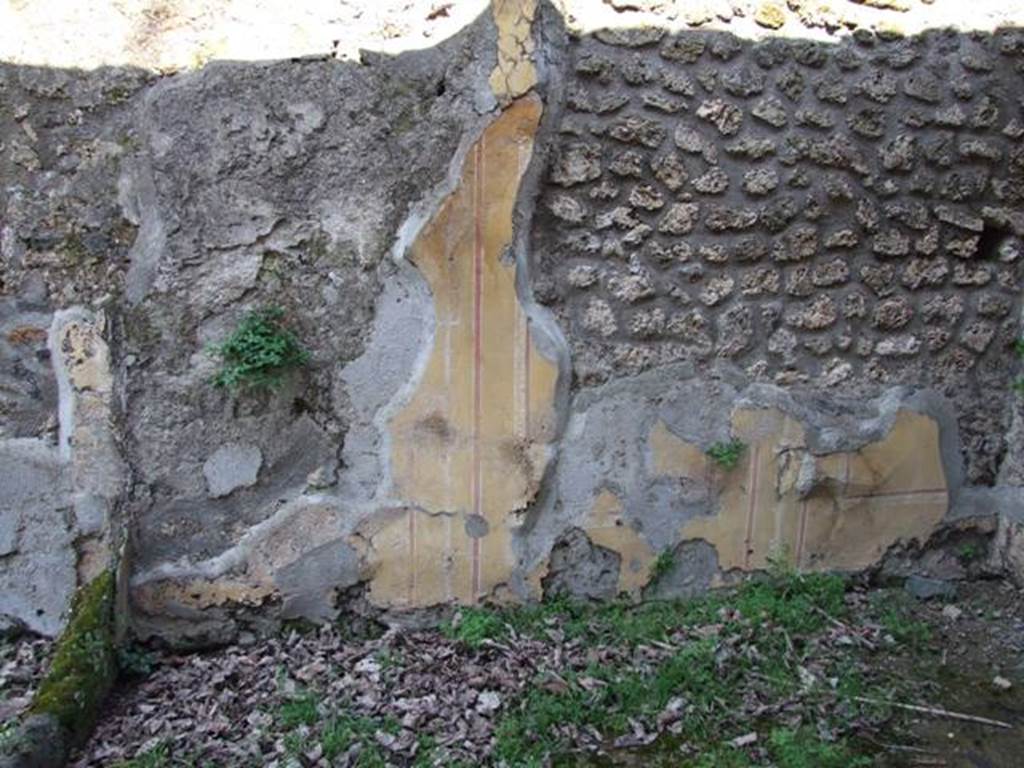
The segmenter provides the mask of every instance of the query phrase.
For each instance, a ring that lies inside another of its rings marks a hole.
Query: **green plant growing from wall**
[[[673,548],[666,548],[662,550],[651,564],[650,569],[650,576],[649,580],[650,584],[655,584],[672,569],[675,563],[675,556]]]
[[[1014,350],[1018,357],[1024,358],[1024,338],[1019,338],[1014,343]],[[1018,376],[1013,382],[1013,387],[1017,392],[1019,394],[1024,395],[1024,376]]]
[[[730,439],[729,441],[723,442],[717,442],[711,445],[706,451],[706,455],[722,468],[730,470],[736,467],[738,463],[745,446],[742,442],[736,439]]]
[[[292,332],[283,325],[284,310],[276,307],[270,307],[248,312],[226,341],[212,348],[222,359],[222,367],[213,380],[214,385],[232,390],[247,389],[274,389],[279,386],[284,375],[289,371],[307,364],[310,356]]]

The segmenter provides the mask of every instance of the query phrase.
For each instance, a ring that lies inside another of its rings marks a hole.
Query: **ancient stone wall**
[[[334,41],[317,24],[280,42],[291,59],[216,61],[217,18],[232,16],[227,0],[199,18],[182,11],[111,28],[130,42],[35,50],[0,33],[0,563],[0,611],[53,634],[75,586],[116,565],[136,635],[201,645],[294,618],[329,620],[355,610],[397,621],[432,620],[455,603],[537,600],[547,595],[660,597],[691,594],[782,559],[803,570],[878,568],[959,578],[983,566],[956,558],[958,544],[995,539],[986,568],[1015,571],[1024,464],[1022,407],[1015,393],[1024,213],[1024,33],[977,12],[984,29],[945,29],[953,5],[910,3],[885,10],[854,2],[835,14],[803,4],[496,0],[471,14],[418,5],[422,29],[373,24],[373,43],[408,43],[387,53],[357,50],[358,18]],[[219,344],[248,311],[276,305],[311,359],[269,392],[216,388]],[[16,8],[14,22],[47,38],[62,30]],[[733,443],[731,460],[715,460],[708,450]],[[234,36],[223,50],[245,58]]]
[[[677,360],[731,360],[756,380],[842,392],[872,392],[894,383],[933,386],[957,403],[970,481],[991,483],[997,473],[1009,419],[1006,356],[1018,333],[1022,245],[1020,234],[1024,168],[1021,74],[1024,69],[1024,45],[1017,31],[971,37],[938,30],[898,40],[858,33],[837,43],[772,38],[751,42],[728,33],[646,29],[627,33],[596,32],[572,43],[564,104],[532,245],[538,297],[555,310],[572,343],[575,375],[582,387]]]

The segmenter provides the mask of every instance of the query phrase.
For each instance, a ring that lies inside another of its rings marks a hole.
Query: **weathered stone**
[[[758,4],[754,17],[754,21],[759,25],[773,30],[781,28],[785,23],[786,19],[786,15],[785,11],[781,5],[771,0],[764,0]]]
[[[866,107],[847,115],[847,124],[853,132],[867,138],[881,138],[886,132],[886,116],[882,110],[871,107]]]
[[[743,112],[738,108],[720,99],[704,100],[695,113],[698,117],[712,123],[722,135],[727,136],[737,133],[741,126],[743,118]]]
[[[666,39],[659,50],[659,54],[664,58],[670,61],[676,61],[687,64],[695,63],[704,52],[707,43],[703,36],[681,33]]]
[[[973,257],[977,252],[978,246],[980,242],[980,236],[976,235],[975,236],[947,239],[944,247],[947,253],[959,258],[966,259]]]
[[[600,275],[599,270],[592,265],[586,264],[576,266],[569,270],[566,278],[569,284],[574,287],[580,289],[589,287],[597,283]]]
[[[776,98],[769,96],[758,101],[751,110],[752,116],[765,123],[775,128],[783,128],[788,122],[788,115],[783,103]]]
[[[587,207],[581,203],[576,199],[564,194],[560,194],[552,197],[548,203],[549,210],[559,219],[571,225],[581,225],[586,219],[589,213]]]
[[[684,110],[686,106],[685,102],[680,99],[672,98],[659,93],[648,93],[643,95],[642,102],[645,107],[667,114],[676,114]]]
[[[785,69],[776,76],[776,86],[786,97],[795,102],[799,100],[805,88],[805,80],[803,75],[796,68],[790,67]]]
[[[670,152],[651,161],[651,166],[656,178],[672,192],[676,192],[682,189],[688,179],[688,173],[682,160],[676,153]]]
[[[741,209],[720,205],[712,205],[707,207],[704,219],[704,224],[710,231],[715,232],[743,230],[753,227],[757,221],[757,211]]]
[[[948,581],[916,575],[909,576],[904,585],[905,590],[914,597],[920,600],[928,600],[937,598],[948,599],[954,599],[957,592],[955,584]]]
[[[807,108],[797,109],[795,116],[795,120],[798,125],[817,129],[828,130],[835,127],[835,119],[829,112],[821,110]]]
[[[905,77],[903,83],[903,90],[905,94],[920,101],[933,104],[941,102],[942,86],[938,78],[925,70],[919,70]]]
[[[910,334],[883,339],[876,344],[875,349],[876,354],[885,357],[904,357],[916,355],[919,350],[921,345],[918,337]]]
[[[767,195],[771,192],[778,186],[779,180],[777,172],[771,168],[757,168],[745,173],[743,179],[743,189],[749,194],[757,196]]]
[[[725,276],[715,277],[707,281],[699,296],[701,302],[708,306],[714,306],[720,303],[732,293],[735,283],[731,277]]]
[[[977,309],[977,313],[983,317],[994,318],[998,319],[1006,316],[1010,313],[1012,306],[1011,301],[1006,297],[988,294],[984,294],[978,298]]]
[[[542,582],[544,597],[566,596],[578,599],[610,599],[618,593],[620,565],[621,557],[610,550],[593,544],[583,530],[573,528],[556,543],[551,552],[547,573]]]
[[[774,141],[770,139],[757,139],[749,137],[742,137],[737,141],[725,146],[725,152],[730,155],[749,158],[753,160],[758,160],[775,153],[776,145]]]
[[[883,71],[876,70],[858,82],[857,89],[860,93],[870,99],[879,103],[887,103],[897,94],[898,83],[896,78],[890,74]]]
[[[624,143],[637,144],[650,148],[656,148],[662,144],[667,134],[665,129],[660,122],[643,117],[633,116],[620,119],[614,123],[608,131],[608,135],[617,140]]]
[[[601,176],[601,150],[599,145],[578,143],[572,143],[565,147],[555,156],[550,177],[554,183],[566,187],[572,186],[594,180]]]
[[[717,356],[722,357],[734,357],[749,349],[753,339],[753,325],[751,308],[745,305],[739,304],[728,308],[720,316],[718,322],[718,343]]]
[[[891,265],[885,264],[883,265],[866,265],[861,267],[860,273],[862,281],[879,297],[883,297],[892,293],[895,289],[894,279],[895,275],[894,269]]]
[[[920,231],[928,229],[930,222],[929,212],[927,207],[919,203],[912,203],[898,202],[885,205],[885,214],[888,218],[899,222],[910,228]]]
[[[872,251],[879,255],[893,257],[907,255],[910,251],[910,238],[898,230],[891,229],[878,234],[872,239]]]
[[[969,324],[961,331],[960,340],[963,345],[974,352],[980,354],[984,352],[988,347],[995,335],[996,328],[993,324],[983,321],[976,321]]]
[[[867,313],[867,300],[865,296],[862,292],[856,291],[850,293],[843,297],[842,304],[842,316],[848,319],[864,317]]]
[[[692,231],[697,222],[700,206],[695,203],[675,203],[668,208],[660,220],[657,227],[659,232],[675,235],[683,235]]]
[[[251,486],[256,483],[259,471],[263,463],[263,455],[258,446],[249,444],[229,443],[218,448],[206,461],[202,467],[209,495],[214,498],[226,496],[238,489]]]
[[[801,225],[794,228],[777,241],[772,257],[777,261],[784,262],[799,261],[811,258],[817,253],[818,245],[817,229],[813,226]]]
[[[665,30],[657,27],[644,25],[640,26],[623,28],[603,29],[598,30],[594,33],[596,38],[608,45],[627,48],[642,48],[654,45],[661,41],[665,34]]]
[[[900,297],[885,300],[878,303],[875,307],[872,317],[872,324],[877,328],[884,331],[897,330],[907,325],[913,316],[913,309],[905,298]]]
[[[970,266],[960,263],[954,265],[953,280],[954,285],[961,286],[981,286],[986,284],[992,280],[992,272],[990,267],[984,264],[975,266]]]
[[[829,287],[842,284],[848,281],[849,277],[849,269],[845,261],[841,259],[833,259],[833,260],[816,265],[812,272],[812,281],[816,287]]]
[[[705,173],[693,180],[692,185],[695,191],[702,194],[713,195],[723,194],[728,189],[730,181],[726,172],[722,169],[716,166],[711,168]]]
[[[660,308],[637,310],[629,320],[629,330],[632,335],[639,338],[654,338],[661,335],[665,331],[666,319],[664,311]]]
[[[812,272],[811,268],[805,265],[802,265],[789,271],[787,275],[785,290],[786,294],[793,297],[806,297],[811,295],[815,292],[815,288],[811,279]]]
[[[930,297],[921,306],[921,313],[925,323],[934,324],[936,323],[954,325],[964,312],[964,303],[961,297],[955,295],[941,296]]]
[[[765,89],[765,76],[759,71],[746,66],[741,67],[731,70],[722,75],[721,82],[725,91],[734,96],[744,98],[759,94]]]
[[[717,149],[714,143],[694,129],[681,122],[674,132],[674,142],[683,151],[692,154],[700,154],[707,163],[717,164]]]
[[[966,122],[967,118],[962,108],[958,104],[954,104],[947,107],[937,110],[934,116],[934,120],[937,125],[947,127],[962,127]]]
[[[901,281],[908,289],[915,290],[924,286],[937,286],[943,284],[949,273],[949,267],[947,261],[941,258],[934,259],[913,258],[902,272]]]
[[[820,330],[832,326],[837,320],[837,310],[833,300],[826,295],[818,295],[810,305],[802,309],[787,314],[786,321],[789,326],[806,330]]]
[[[848,89],[843,78],[836,75],[828,75],[818,80],[815,86],[815,94],[820,101],[840,105],[845,105],[848,100]]]
[[[629,274],[613,276],[608,282],[608,288],[614,297],[626,303],[634,303],[654,295],[655,289],[649,273],[645,270],[638,270]]]
[[[665,203],[664,199],[658,189],[651,185],[647,184],[641,184],[633,187],[630,192],[628,199],[630,205],[634,207],[649,211],[657,210],[663,207]]]
[[[641,178],[644,172],[644,157],[640,152],[632,150],[626,150],[615,155],[608,166],[609,171],[618,176]]]
[[[593,298],[588,303],[581,319],[582,327],[588,332],[597,334],[606,338],[615,334],[618,329],[618,325],[613,311],[608,303],[601,299]]]
[[[887,170],[911,171],[913,168],[916,157],[916,140],[911,136],[903,134],[894,138],[880,149],[880,156],[883,167]]]
[[[841,229],[827,235],[823,245],[828,249],[851,248],[856,246],[859,242],[859,237],[855,231],[851,229]]]

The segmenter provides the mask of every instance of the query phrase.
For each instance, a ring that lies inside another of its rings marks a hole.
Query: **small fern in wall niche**
[[[745,446],[741,441],[734,439],[725,442],[716,442],[707,449],[706,454],[710,458],[721,467],[727,470],[735,468]]]
[[[305,365],[309,359],[309,352],[303,348],[295,334],[283,325],[284,310],[277,307],[267,307],[247,313],[227,340],[213,347],[214,351],[222,358],[222,367],[213,379],[214,386],[235,390],[244,389],[275,389],[288,371]]]
[[[1024,376],[1018,376],[1013,382],[1012,386],[1019,395],[1024,395]],[[1014,343],[1014,350],[1019,358],[1024,358],[1024,338],[1019,338]]]

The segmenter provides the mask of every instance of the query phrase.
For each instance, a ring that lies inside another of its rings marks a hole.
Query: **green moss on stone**
[[[113,626],[114,578],[109,569],[78,591],[73,601],[69,623],[58,641],[50,667],[34,698],[30,711],[34,714],[51,714],[68,732],[74,741],[84,740],[90,733],[97,717],[99,708],[115,680],[117,672]]]

